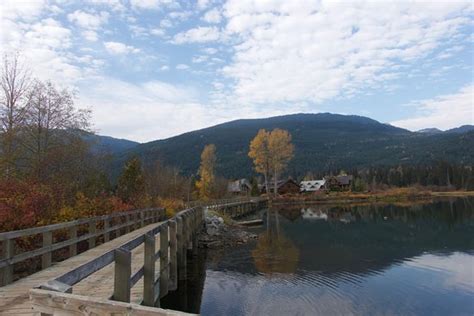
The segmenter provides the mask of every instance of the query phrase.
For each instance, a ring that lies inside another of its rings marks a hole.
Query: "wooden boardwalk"
[[[117,248],[126,242],[159,226],[163,222],[158,222],[143,227],[98,246],[78,255],[61,262],[57,263],[46,269],[19,280],[6,286],[0,288],[0,315],[34,315],[29,298],[29,290],[40,285],[45,282],[69,271],[113,249]],[[114,264],[112,263],[76,284],[73,288],[74,294],[107,299],[112,295],[114,279]],[[132,273],[138,270],[144,263],[144,248],[143,244],[132,251]],[[140,303],[143,295],[143,278],[131,289],[131,302]],[[160,271],[158,259],[156,271]],[[157,238],[158,243],[159,235],[158,233]]]

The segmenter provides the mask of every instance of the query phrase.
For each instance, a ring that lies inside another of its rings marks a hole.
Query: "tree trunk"
[[[270,195],[270,191],[268,185],[268,176],[266,171],[264,174],[265,187],[267,195],[268,196]]]
[[[277,187],[278,180],[277,173],[275,170],[274,175],[274,195],[277,196],[278,196],[278,185]]]

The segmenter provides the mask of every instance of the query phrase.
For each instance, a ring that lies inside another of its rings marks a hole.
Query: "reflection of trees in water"
[[[294,273],[296,270],[299,258],[299,249],[295,247],[292,241],[286,237],[280,228],[279,216],[278,211],[267,211],[267,217],[266,230],[259,234],[257,243],[255,248],[251,253],[258,271],[268,274],[277,273]]]
[[[426,252],[441,254],[449,254],[456,251],[472,253],[474,249],[474,215],[473,198],[469,199],[450,199],[437,201],[431,204],[417,204],[409,206],[373,204],[369,205],[345,205],[333,206],[329,205],[303,206],[306,213],[309,207],[317,214],[327,214],[327,220],[305,220],[302,216],[302,207],[279,208],[273,211],[280,215],[280,233],[284,233],[299,250],[298,269],[317,271],[328,273],[350,272],[355,273],[371,273],[382,270],[389,266],[420,255]]]
[[[446,224],[450,225],[463,222],[474,219],[474,199],[470,198],[465,198],[451,199],[453,198],[436,201],[428,204],[419,203],[407,204],[409,203],[399,204],[372,204],[358,205],[360,204],[332,205],[284,206],[280,205],[275,210],[282,216],[291,221],[295,221],[301,218],[303,214],[326,214],[329,221],[334,220],[338,220],[345,218],[353,218],[356,220],[372,221],[385,220],[399,220],[408,223],[414,223],[418,221],[435,220],[439,220]]]

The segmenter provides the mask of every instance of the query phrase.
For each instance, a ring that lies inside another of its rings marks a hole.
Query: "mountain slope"
[[[95,134],[87,133],[82,131],[82,137],[91,144],[92,151],[96,153],[101,152],[99,153],[117,154],[131,149],[135,147],[140,144],[138,142],[130,141],[130,140],[114,138],[109,136],[104,136]]]
[[[120,155],[116,163],[118,168],[129,156],[140,156],[146,164],[159,159],[167,164],[178,167],[184,174],[194,174],[198,170],[200,154],[205,145],[213,143],[217,148],[219,174],[228,177],[239,177],[252,175],[252,163],[247,154],[250,141],[262,127],[268,130],[279,128],[288,130],[292,135],[295,148],[295,156],[288,168],[288,173],[294,176],[300,176],[309,171],[325,171],[383,165],[414,164],[429,163],[440,159],[462,163],[472,163],[474,159],[474,132],[458,134],[454,133],[430,135],[432,134],[415,133],[364,117],[324,113],[320,114],[296,114],[263,119],[237,120],[170,138],[138,145]]]

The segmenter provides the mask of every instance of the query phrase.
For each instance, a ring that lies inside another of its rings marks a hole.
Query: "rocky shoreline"
[[[205,223],[203,231],[198,237],[199,247],[210,249],[219,249],[244,244],[257,238],[257,235],[244,230],[243,230],[241,226],[233,225],[229,225],[225,223],[223,218],[216,215],[212,216],[205,217]]]

